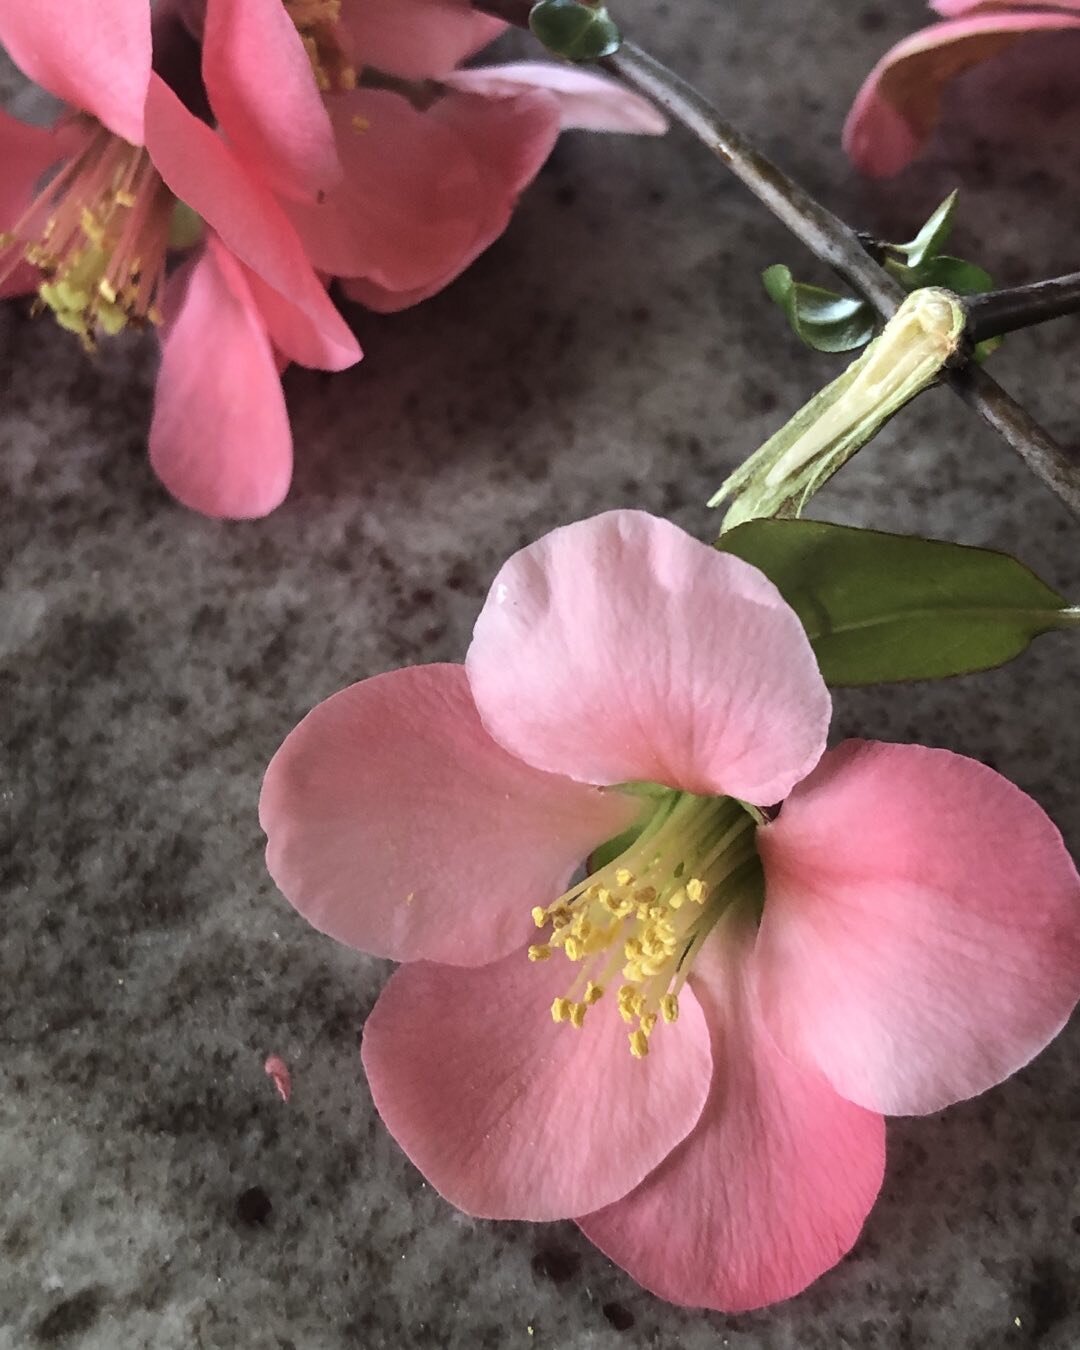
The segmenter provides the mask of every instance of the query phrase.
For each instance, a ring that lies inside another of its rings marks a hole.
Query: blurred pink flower
[[[1039,5],[1013,5],[984,0],[932,0],[933,7],[947,19],[907,37],[890,50],[870,73],[857,96],[844,127],[844,146],[858,168],[871,176],[888,176],[900,172],[919,153],[937,122],[944,85],[964,71],[1003,52],[1031,33],[1080,29],[1080,0],[1045,0]]]
[[[16,166],[0,187],[0,218],[11,240],[0,261],[5,294],[35,290],[60,321],[88,342],[133,323],[163,319],[161,367],[150,434],[150,459],[166,486],[183,503],[213,516],[263,516],[283,499],[291,476],[292,446],[278,368],[287,359],[335,371],[355,362],[361,353],[274,194],[221,137],[194,114],[152,68],[151,10],[144,0],[38,0],[32,5],[0,0],[0,42],[32,80],[68,104],[68,114],[49,130],[27,127],[5,114],[0,121],[0,144],[5,163]],[[205,221],[205,243],[184,269],[165,281],[166,255],[178,201]]]
[[[737,1312],[794,1295],[850,1250],[880,1186],[884,1161],[883,1112],[927,1113],[992,1086],[1025,1063],[1060,1030],[1080,992],[1080,880],[1054,826],[1032,800],[987,767],[942,750],[851,741],[823,754],[831,704],[800,621],[761,572],[642,512],[617,511],[556,531],[511,557],[493,582],[464,664],[405,668],[352,685],[313,710],[286,740],[267,770],[260,807],[271,874],[313,925],[356,948],[401,961],[365,1025],[362,1056],[376,1107],[405,1152],[446,1199],[474,1216],[536,1220],[574,1218],[593,1241],[647,1288],[674,1302]],[[784,800],[779,816],[765,824],[742,804]]]

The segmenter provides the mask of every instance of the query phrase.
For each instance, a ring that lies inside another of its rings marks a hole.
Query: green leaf
[[[762,519],[748,522],[721,536],[716,546],[755,565],[772,580],[803,621],[827,684],[844,686],[947,677],[996,667],[1021,654],[1036,635],[1055,629],[1080,628],[1080,608],[1069,608],[1062,597],[1017,560],[1001,552],[811,521]]]
[[[768,295],[785,312],[792,328],[802,341],[815,350],[832,353],[845,352],[862,346],[872,337],[874,329],[874,313],[866,302],[811,285],[795,281],[790,269],[780,263],[765,270],[761,277]]]
[[[530,11],[529,25],[532,32],[546,48],[554,54],[575,62],[591,62],[612,54],[621,46],[621,33],[604,6],[581,3],[577,0],[540,0]]]
[[[924,261],[937,257],[951,232],[959,193],[954,190],[927,220],[913,240],[903,244],[886,244],[891,251],[905,255],[908,268],[919,268]]]

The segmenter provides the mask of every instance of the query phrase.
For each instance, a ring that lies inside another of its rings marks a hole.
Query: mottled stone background
[[[845,1347],[1074,1348],[1080,1341],[1080,1024],[1004,1087],[935,1118],[891,1122],[886,1188],[853,1254],[805,1295],[775,1310],[734,1318],[675,1311],[641,1291],[567,1225],[494,1225],[461,1218],[424,1184],[380,1126],[358,1072],[357,1037],[387,968],[321,939],[290,912],[264,874],[255,805],[261,770],[284,734],[313,703],[348,682],[409,661],[460,659],[488,581],[507,552],[556,524],[619,504],[647,507],[705,534],[715,522],[701,504],[728,470],[838,367],[798,346],[760,292],[758,271],[781,258],[816,276],[800,249],[684,134],[659,142],[567,136],[497,247],[439,299],[391,319],[352,312],[367,360],[337,377],[293,370],[285,377],[298,448],[295,488],[271,520],[224,526],[184,512],[155,483],[144,450],[154,359],[149,340],[119,340],[88,361],[59,329],[11,304],[0,309],[4,569],[2,592],[5,872],[0,1045],[0,1348],[338,1350],[669,1347],[792,1350]],[[1020,60],[974,74],[925,160],[894,183],[858,183],[837,148],[841,119],[861,77],[888,44],[925,18],[918,1],[626,1],[621,9],[635,36],[704,88],[828,202],[885,237],[906,237],[951,186],[965,189],[957,246],[1009,283],[1079,265],[1080,44],[1052,37]],[[944,391],[908,410],[821,498],[822,514],[1010,549],[1080,599],[1080,530],[999,442]],[[925,740],[985,758],[1037,795],[1079,847],[1077,640],[1057,636],[1002,671],[962,681],[841,696],[836,733]],[[1080,324],[1067,320],[1009,340],[993,369],[1067,444],[1080,444]],[[271,1049],[293,1065],[294,1101],[284,1107],[261,1071]]]

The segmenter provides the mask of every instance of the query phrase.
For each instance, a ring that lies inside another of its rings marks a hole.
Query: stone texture
[[[254,807],[262,768],[284,734],[313,703],[349,681],[410,661],[460,659],[487,582],[507,552],[551,526],[618,504],[645,506],[704,534],[715,522],[701,504],[727,471],[838,367],[798,347],[759,292],[758,271],[775,260],[819,276],[797,246],[685,135],[660,142],[567,137],[501,242],[442,297],[393,319],[353,312],[367,360],[338,377],[291,370],[286,379],[298,447],[296,483],[287,504],[267,522],[222,526],[185,513],[154,482],[143,449],[154,363],[148,341],[123,339],[87,361],[58,329],[10,304],[0,310],[4,567],[1,597],[5,931],[0,957],[0,1349],[389,1350],[523,1347],[808,1350],[844,1347],[1063,1350],[1080,1342],[1080,1024],[1004,1087],[935,1118],[891,1122],[886,1188],[853,1255],[798,1300],[732,1319],[669,1308],[639,1290],[567,1225],[478,1224],[451,1211],[405,1161],[379,1124],[358,1071],[357,1036],[387,969],[309,932],[265,878]],[[1076,267],[1078,44],[1054,39],[1016,64],[974,74],[926,159],[894,183],[857,183],[836,146],[843,112],[861,77],[888,43],[923,20],[920,3],[636,3],[622,7],[633,34],[719,100],[813,189],[863,227],[904,238],[954,184],[965,189],[957,246],[1008,282]],[[819,499],[829,517],[1009,548],[1079,599],[1078,526],[947,392],[909,408]],[[943,743],[989,761],[1034,793],[1080,847],[1076,641],[1059,635],[1004,670],[961,681],[843,695],[836,732]],[[1075,319],[1012,338],[994,369],[1066,443],[1078,443]],[[292,1064],[294,1099],[285,1107],[261,1071],[269,1050]]]

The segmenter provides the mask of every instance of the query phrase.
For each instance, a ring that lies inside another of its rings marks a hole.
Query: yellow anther
[[[586,1013],[588,1009],[587,1004],[580,1002],[570,1004],[570,1021],[572,1026],[579,1029],[583,1026]]]
[[[579,938],[583,940],[588,938],[593,930],[592,925],[586,914],[582,912],[577,914],[573,920],[571,926],[571,932],[574,937]]]
[[[701,879],[694,877],[689,880],[686,885],[686,893],[693,902],[699,904],[703,904],[708,894],[708,886]]]
[[[567,957],[572,961],[579,961],[584,953],[577,939],[572,936],[568,936],[563,945],[563,949]]]
[[[635,938],[627,939],[624,945],[624,955],[627,960],[631,962],[642,956],[643,946],[641,941]]]
[[[584,996],[584,1003],[590,1006],[598,1002],[605,992],[603,986],[596,983],[590,980],[587,984]]]
[[[640,1022],[640,1029],[646,1038],[650,1036],[657,1022],[657,1014],[654,1012],[642,1016]]]
[[[686,889],[680,888],[669,897],[667,902],[669,907],[673,910],[679,910],[684,903],[687,897]]]
[[[570,1020],[572,1004],[568,999],[561,997],[556,997],[551,1006],[551,1015],[554,1022],[559,1023]]]
[[[640,1059],[645,1058],[649,1052],[649,1048],[648,1039],[645,1033],[639,1029],[629,1034],[628,1038],[632,1057]]]
[[[660,1001],[660,1010],[665,1022],[670,1024],[678,1021],[679,1009],[678,999],[676,995],[668,993],[664,995]]]
[[[537,962],[546,960],[550,958],[552,954],[551,947],[545,944],[531,945],[528,949],[528,959],[532,962]]]
[[[540,929],[546,926],[548,916],[546,911],[543,907],[535,906],[531,912],[532,918],[535,926]]]
[[[622,867],[617,870],[615,875],[616,883],[621,887],[627,887],[633,884],[635,879],[634,875],[629,869]]]
[[[358,114],[351,117],[351,125],[353,130],[358,133],[362,133],[370,129],[370,120]],[[353,78],[355,84],[355,72]]]

